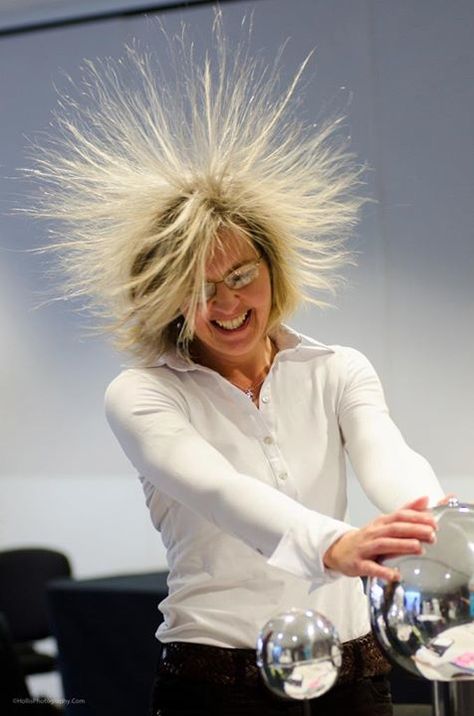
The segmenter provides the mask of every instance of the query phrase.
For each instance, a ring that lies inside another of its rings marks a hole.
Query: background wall
[[[354,151],[369,164],[366,193],[379,201],[368,205],[352,245],[359,253],[359,267],[347,272],[348,288],[337,300],[335,309],[301,311],[292,324],[320,340],[352,345],[367,353],[382,378],[392,413],[411,445],[430,459],[446,490],[474,501],[474,420],[472,411],[474,351],[473,131],[474,99],[474,8],[470,0],[331,0],[258,0],[222,4],[228,34],[237,42],[243,14],[254,9],[253,46],[271,59],[287,36],[291,38],[286,52],[288,77],[311,48],[317,48],[304,106],[305,117],[315,121],[334,109],[345,112]],[[82,321],[61,301],[35,311],[48,285],[44,260],[26,251],[46,241],[46,227],[7,213],[12,205],[18,205],[30,188],[21,179],[11,179],[16,167],[25,165],[25,137],[47,127],[56,99],[53,83],[61,85],[61,69],[78,79],[82,58],[121,54],[123,43],[139,36],[160,54],[162,40],[154,24],[143,15],[0,38],[1,157],[0,282],[0,415],[0,543],[3,547],[35,542],[60,547],[70,554],[77,575],[88,575],[155,569],[165,565],[159,536],[150,525],[136,478],[107,427],[102,406],[104,389],[126,361],[101,340],[81,339]],[[170,33],[185,19],[199,50],[207,45],[213,12],[210,4],[162,14]],[[374,512],[352,479],[353,522],[364,523]]]

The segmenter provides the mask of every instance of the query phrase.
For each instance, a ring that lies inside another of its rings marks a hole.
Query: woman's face
[[[265,349],[267,327],[272,304],[271,280],[268,267],[264,260],[259,261],[257,276],[247,285],[240,288],[228,287],[222,280],[231,272],[244,265],[259,260],[259,253],[243,236],[226,232],[221,235],[222,242],[206,265],[205,279],[209,282],[216,282],[214,296],[207,301],[206,305],[198,309],[195,320],[194,340],[198,350],[200,360],[218,370],[235,367],[258,358],[261,352]]]

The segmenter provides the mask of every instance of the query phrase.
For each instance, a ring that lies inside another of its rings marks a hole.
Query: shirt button
[[[266,403],[270,402],[269,401],[269,397],[266,395],[264,395],[263,397],[262,395],[261,402]]]
[[[286,480],[288,476],[287,472],[281,472],[278,476],[280,480]]]
[[[264,441],[265,444],[270,445],[274,442],[272,437],[270,436],[266,436],[263,441]]]

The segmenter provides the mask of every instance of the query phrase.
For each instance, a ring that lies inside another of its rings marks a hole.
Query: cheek
[[[195,316],[194,327],[194,331],[196,335],[202,334],[205,331],[209,329],[209,315],[207,310],[203,309],[198,309]]]
[[[267,272],[267,274],[262,282],[256,289],[254,297],[254,304],[260,308],[261,310],[270,311],[272,304],[272,292],[270,278]]]

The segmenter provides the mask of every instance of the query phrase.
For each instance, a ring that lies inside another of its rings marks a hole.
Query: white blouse
[[[169,565],[169,596],[159,605],[165,619],[156,633],[162,642],[185,641],[232,647],[254,647],[259,630],[268,619],[291,607],[309,607],[320,611],[334,623],[343,642],[369,632],[368,611],[360,580],[337,575],[324,568],[322,558],[329,545],[351,527],[345,521],[347,503],[345,451],[366,494],[381,511],[388,512],[421,495],[428,495],[433,504],[444,494],[428,462],[409,448],[389,416],[378,377],[366,357],[352,348],[324,345],[282,326],[272,337],[279,350],[261,390],[259,409],[244,393],[214,371],[169,353],[153,367],[126,369],[113,380],[106,391],[106,412],[111,428],[140,477],[153,524],[161,533]]]

